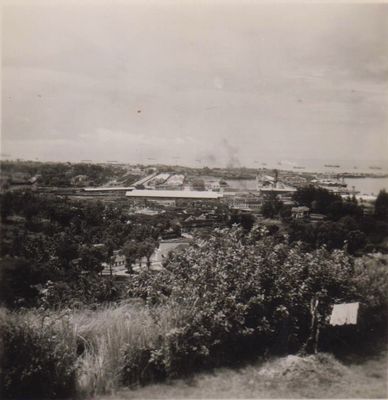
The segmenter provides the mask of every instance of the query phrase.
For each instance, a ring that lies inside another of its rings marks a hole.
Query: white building
[[[179,190],[133,190],[127,192],[126,195],[129,198],[157,199],[190,199],[217,200],[223,197],[223,194],[218,192],[206,191]]]

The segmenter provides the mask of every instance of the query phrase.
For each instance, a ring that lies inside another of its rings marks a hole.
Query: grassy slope
[[[291,356],[273,359],[264,363],[237,369],[219,369],[211,373],[201,373],[188,380],[178,380],[163,384],[155,384],[133,390],[122,390],[111,396],[101,397],[100,400],[127,399],[185,398],[384,398],[388,398],[387,377],[388,360],[386,351],[377,356],[361,362],[352,362],[345,365],[336,360],[332,355],[320,354],[303,358],[295,356]]]

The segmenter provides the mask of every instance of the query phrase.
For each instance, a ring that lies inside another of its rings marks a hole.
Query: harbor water
[[[363,178],[346,178],[344,182],[348,185],[348,189],[353,189],[361,194],[366,195],[378,195],[379,191],[383,189],[388,190],[388,178],[376,178],[367,177]],[[256,180],[252,179],[242,180],[233,179],[231,180],[226,180],[226,182],[230,188],[241,190],[256,190]]]

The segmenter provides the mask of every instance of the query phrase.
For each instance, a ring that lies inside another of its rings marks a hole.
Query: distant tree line
[[[104,287],[99,276],[103,268],[102,263],[110,264],[114,250],[121,250],[127,259],[129,270],[132,264],[144,257],[148,263],[161,235],[168,230],[181,231],[174,215],[168,213],[150,217],[142,215],[129,215],[126,207],[104,204],[99,201],[83,202],[25,191],[9,191],[0,195],[1,222],[1,239],[0,284],[1,300],[9,306],[26,305],[34,304],[42,287],[49,281],[54,285],[67,287],[69,297],[78,298],[88,302],[104,298],[108,299],[113,298],[115,294],[110,292],[101,293]]]
[[[317,213],[325,215],[325,220],[313,223],[308,220],[293,220],[291,216],[291,206],[285,205],[274,196],[270,196],[263,202],[262,215],[268,218],[281,218],[286,225],[290,242],[301,241],[313,249],[324,245],[331,249],[337,249],[345,247],[352,254],[363,251],[369,251],[375,249],[386,249],[384,242],[388,236],[388,195],[385,190],[380,191],[371,214],[365,214],[364,210],[354,197],[346,199],[325,189],[308,186],[298,189],[292,197],[297,205],[309,207],[312,213]]]
[[[42,186],[63,187],[74,186],[74,178],[79,177],[84,177],[84,182],[90,185],[95,186],[101,185],[107,182],[111,179],[123,176],[126,171],[124,168],[114,165],[103,165],[88,163],[47,163],[27,161],[21,161],[17,162],[11,161],[1,161],[0,166],[3,175],[19,173],[25,174],[31,177],[35,176],[39,176],[38,180],[38,184]],[[133,178],[137,178],[135,175]]]

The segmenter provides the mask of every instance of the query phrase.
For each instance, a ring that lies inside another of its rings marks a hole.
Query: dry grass
[[[78,337],[84,347],[84,352],[79,359],[78,376],[78,389],[80,394],[88,395],[113,392],[119,385],[124,359],[124,353],[127,348],[133,349],[134,353],[138,349],[152,345],[157,339],[159,333],[155,322],[147,309],[126,304],[116,307],[107,307],[98,311],[78,311],[71,316],[72,321]]]
[[[249,365],[238,369],[220,368],[210,372],[197,374],[188,379],[178,379],[163,383],[153,384],[134,390],[122,389],[113,395],[100,397],[100,400],[149,399],[194,399],[281,398],[387,398],[388,392],[386,377],[388,362],[385,351],[380,356],[367,358],[360,364],[344,364],[327,354],[321,354],[305,357],[290,356],[271,359],[264,363],[259,361],[256,365]]]
[[[53,327],[61,342],[65,342],[69,348],[83,348],[77,362],[77,394],[81,397],[91,398],[97,395],[106,395],[108,399],[141,398],[243,398],[254,397],[258,398],[295,397],[303,398],[310,397],[360,397],[381,398],[387,395],[385,376],[387,365],[386,353],[376,358],[370,358],[359,364],[341,364],[334,357],[326,355],[311,356],[303,358],[294,356],[275,359],[238,369],[220,369],[210,373],[199,374],[188,380],[176,380],[163,384],[153,384],[137,390],[121,389],[121,373],[129,357],[136,357],[136,352],[143,348],[152,348],[158,340],[187,319],[187,314],[182,310],[172,307],[161,307],[149,309],[141,305],[127,303],[116,306],[106,306],[98,310],[67,310],[58,314],[51,312],[42,313],[35,310],[12,312],[0,309],[0,321],[9,318],[25,323],[41,331],[47,326]]]
[[[154,348],[159,338],[164,336],[182,320],[181,310],[170,307],[159,307],[152,309],[146,308],[143,304],[133,303],[123,303],[118,306],[107,306],[96,311],[84,310],[72,312],[69,317],[79,344],[83,348],[83,352],[78,361],[77,390],[80,395],[87,396],[104,393],[111,393],[117,390],[121,383],[121,374],[125,365],[131,358],[135,359],[139,350],[146,348]]]
[[[72,349],[78,348],[79,356],[77,362],[77,393],[82,397],[89,397],[98,394],[107,394],[115,392],[121,385],[121,375],[124,365],[132,357],[136,358],[136,354],[140,349],[151,348],[157,343],[159,337],[163,336],[177,324],[181,317],[179,312],[170,307],[161,307],[150,309],[135,303],[124,303],[116,306],[106,306],[95,311],[87,309],[77,310],[67,310],[59,313],[28,310],[13,312],[8,312],[4,309],[0,309],[0,319],[12,318],[16,322],[24,322],[40,331],[46,326],[53,327],[59,340],[66,343]]]

